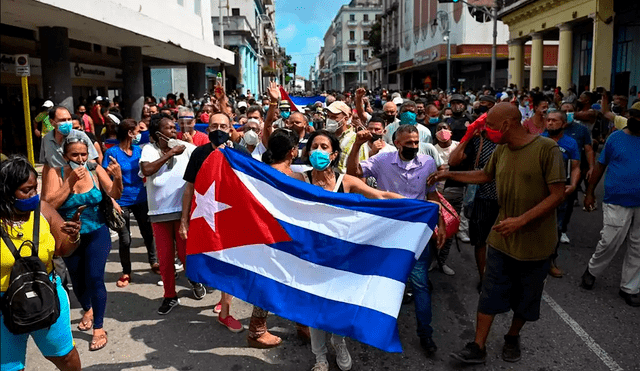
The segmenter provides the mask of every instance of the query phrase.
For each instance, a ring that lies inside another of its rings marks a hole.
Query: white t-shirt
[[[448,164],[449,158],[452,151],[459,145],[459,141],[452,141],[451,145],[450,146],[446,148],[442,148],[439,144],[436,144],[435,147],[439,154],[442,162],[444,164]]]
[[[197,146],[179,140],[180,144],[187,146],[185,150],[182,154],[175,156],[166,162],[162,166],[155,174],[148,176],[145,183],[149,209],[148,215],[158,215],[174,213],[182,211],[182,200],[186,182],[183,178],[191,154]],[[147,145],[142,148],[140,162],[153,162],[161,158],[162,155],[160,149],[154,145]],[[141,171],[139,176],[143,177]]]
[[[360,148],[359,155],[359,161],[364,161],[370,158],[370,151],[371,150],[369,142],[363,144]],[[379,150],[377,154],[397,151],[396,147],[392,146],[387,143],[383,141],[384,145],[384,147],[383,148]]]

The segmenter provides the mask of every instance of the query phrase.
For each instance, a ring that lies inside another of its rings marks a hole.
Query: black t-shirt
[[[97,138],[96,137],[93,133],[89,132],[85,132],[85,133],[91,141],[91,142],[95,144],[97,142]]]
[[[208,143],[198,147],[192,152],[183,177],[184,180],[191,183],[195,183],[196,178],[197,174],[205,161],[211,153],[215,150],[211,143]],[[248,156],[251,156],[247,150],[244,146],[234,143],[233,148]]]
[[[474,122],[473,118],[465,111],[462,116],[458,117],[453,116],[447,119],[446,122],[451,127],[452,135],[452,140],[456,141],[460,141],[465,135],[467,130],[467,126]]]

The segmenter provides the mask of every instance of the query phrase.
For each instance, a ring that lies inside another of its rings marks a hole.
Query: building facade
[[[380,6],[381,0],[352,0],[349,4],[341,7],[324,36],[324,44],[320,54],[318,63],[319,77],[318,85],[321,90],[337,90],[342,91],[356,88],[360,86],[371,87],[366,70],[367,63],[372,56],[372,49],[369,45],[369,36],[373,23],[382,10]]]
[[[213,15],[211,19],[213,31],[216,41],[220,46],[220,15],[222,11],[223,44],[236,53],[234,66],[215,66],[211,72],[215,74],[219,71],[224,71],[227,90],[235,90],[242,94],[263,92],[271,78],[279,81],[284,71],[282,67],[285,51],[279,45],[275,31],[275,6],[273,0],[211,0]]]
[[[504,8],[499,12],[499,16],[509,28],[509,81],[520,86],[541,87],[544,83],[541,77],[544,73],[541,61],[543,46],[550,42],[558,44],[558,67],[551,86],[560,86],[564,92],[571,86],[577,87],[578,91],[591,90],[601,86],[618,94],[628,96],[630,103],[638,97],[638,88],[640,84],[640,60],[632,57],[640,55],[640,2],[633,0],[506,0]],[[524,44],[531,42],[531,62],[529,81],[523,61],[525,53]]]

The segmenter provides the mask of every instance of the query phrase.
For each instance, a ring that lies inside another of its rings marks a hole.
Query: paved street
[[[471,246],[461,243],[461,254],[453,246],[449,264],[457,273],[452,278],[436,271],[431,277],[434,285],[433,302],[434,339],[439,348],[434,358],[427,358],[422,354],[415,332],[413,305],[403,305],[399,318],[400,335],[404,348],[403,354],[391,354],[351,341],[347,342],[354,360],[354,370],[485,370],[639,370],[640,318],[637,308],[630,307],[617,295],[622,255],[618,255],[591,293],[578,287],[581,275],[597,241],[602,221],[602,211],[588,214],[577,208],[569,232],[572,244],[561,247],[559,265],[567,273],[563,279],[548,278],[546,289],[547,298],[541,309],[541,320],[525,327],[522,340],[523,356],[519,363],[510,364],[501,360],[502,337],[509,325],[510,315],[498,316],[488,342],[488,360],[485,366],[463,366],[450,359],[449,353],[460,348],[473,337],[477,299],[475,288],[477,280]],[[115,284],[120,272],[116,241],[109,257],[106,278],[109,293],[105,327],[109,334],[109,345],[99,352],[88,352],[89,333],[76,330],[81,315],[78,303],[72,295],[72,327],[84,370],[278,370],[310,370],[314,359],[309,346],[296,339],[294,323],[271,315],[268,321],[271,331],[285,339],[282,346],[271,351],[246,348],[246,332],[233,334],[217,323],[212,308],[219,298],[219,292],[212,289],[202,301],[193,300],[183,273],[179,279],[181,304],[165,317],[156,313],[163,291],[157,284],[159,276],[152,273],[146,263],[146,252],[136,227],[133,252],[134,270],[132,284],[121,290]],[[41,356],[34,344],[30,342],[27,358],[27,370],[50,370],[53,366]],[[252,306],[234,298],[232,312],[247,328]],[[331,355],[331,370],[339,370]]]

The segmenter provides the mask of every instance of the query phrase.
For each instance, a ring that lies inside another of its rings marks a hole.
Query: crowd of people
[[[438,350],[432,336],[430,270],[454,276],[455,270],[446,262],[453,243],[469,243],[474,247],[479,299],[475,339],[450,356],[464,363],[486,363],[486,341],[495,315],[513,310],[513,321],[506,336],[501,358],[512,363],[521,359],[520,331],[526,322],[537,321],[546,276],[563,277],[557,260],[559,245],[571,241],[567,233],[573,210],[584,192],[584,211],[596,211],[595,188],[603,176],[605,193],[600,203],[605,219],[600,239],[582,277],[582,287],[590,290],[628,236],[619,294],[630,306],[640,306],[640,161],[640,103],[602,90],[576,93],[575,89],[518,89],[512,86],[497,92],[490,88],[449,94],[440,90],[393,92],[364,90],[324,93],[318,101],[302,108],[283,98],[277,85],[272,82],[263,96],[226,94],[220,85],[201,100],[171,94],[163,99],[146,98],[140,121],[123,117],[118,101],[95,97],[80,101],[75,113],[48,100],[35,118],[34,135],[40,138],[40,161],[43,165],[41,194],[37,193],[38,173],[23,156],[13,155],[1,163],[2,295],[7,291],[16,257],[6,240],[17,246],[39,245],[38,253],[60,298],[60,314],[53,326],[15,335],[2,322],[2,371],[25,369],[26,340],[31,335],[44,356],[62,370],[80,370],[80,360],[71,335],[67,288],[70,284],[83,312],[78,330],[92,332],[90,351],[106,348],[109,338],[103,324],[108,312],[104,273],[112,238],[117,236],[122,273],[116,284],[120,289],[135,281],[131,267],[131,216],[135,218],[146,248],[150,270],[159,274],[164,293],[156,313],[167,316],[180,302],[176,289],[176,265],[184,266],[194,185],[198,171],[211,153],[225,146],[247,154],[247,161],[261,161],[292,177],[332,192],[355,193],[374,199],[410,198],[442,204],[438,229],[410,273],[404,303],[414,301],[417,335],[427,356]],[[246,340],[251,348],[277,347],[283,340],[268,331],[266,310],[254,306]],[[315,361],[312,371],[328,371],[326,332],[296,324],[298,336],[310,341]],[[218,322],[233,332],[243,331],[243,326],[232,314],[232,296],[224,292],[214,308]],[[340,370],[350,370],[353,362],[343,336],[330,336]],[[194,299],[202,299],[208,292],[202,283],[189,281]],[[448,233],[445,210],[460,222],[458,232]],[[19,254],[31,254],[27,246]]]

